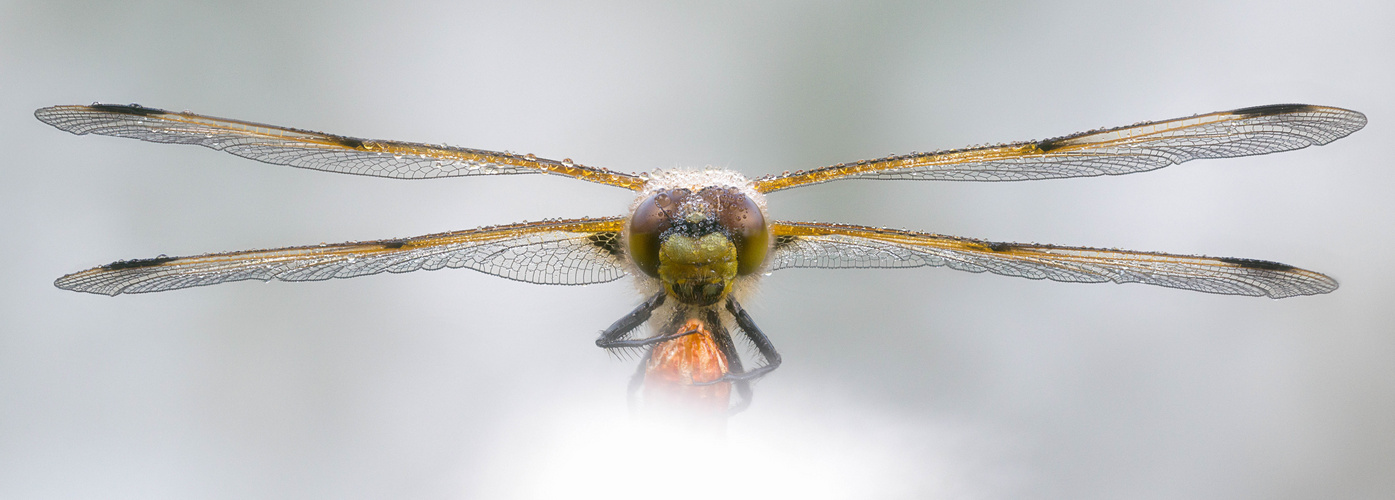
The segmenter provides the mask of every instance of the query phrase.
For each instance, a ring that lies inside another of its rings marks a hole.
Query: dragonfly
[[[609,217],[543,220],[412,237],[187,256],[121,260],[57,278],[57,288],[106,295],[156,292],[244,280],[313,281],[447,268],[466,268],[522,282],[556,285],[587,285],[632,277],[645,292],[639,306],[602,331],[595,344],[610,350],[643,350],[643,360],[630,383],[631,396],[640,388],[680,388],[680,393],[738,411],[750,403],[750,384],[781,366],[782,357],[742,305],[758,281],[775,271],[797,268],[898,268],[935,267],[1072,283],[1140,283],[1208,293],[1282,298],[1333,292],[1339,283],[1324,274],[1272,261],[1097,248],[1001,242],[869,226],[773,220],[768,215],[766,194],[828,182],[854,179],[1004,182],[1126,174],[1149,171],[1192,160],[1260,155],[1326,144],[1363,128],[1365,115],[1343,108],[1298,104],[1264,105],[1078,133],[1050,139],[879,158],[753,178],[729,169],[662,169],[636,174],[522,154],[429,144],[359,138],[134,105],[93,104],[46,107],[35,111],[37,119],[64,131],[206,147],[263,162],[313,170],[398,179],[425,179],[492,175],[553,174],[630,190],[637,194],[627,214]],[[750,368],[744,367],[733,338],[748,340]],[[740,398],[728,403],[733,388]]]

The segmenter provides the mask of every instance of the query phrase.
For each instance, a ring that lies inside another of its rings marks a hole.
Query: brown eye
[[[631,220],[628,239],[629,255],[642,272],[654,277],[658,276],[660,242],[662,234],[671,227],[669,218],[675,214],[679,203],[688,196],[687,190],[659,191],[641,202],[636,208]]]
[[[758,205],[735,188],[730,188],[721,193],[718,216],[718,224],[727,229],[737,251],[738,263],[737,274],[742,275],[750,274],[757,271],[763,263],[770,244],[768,228]]]

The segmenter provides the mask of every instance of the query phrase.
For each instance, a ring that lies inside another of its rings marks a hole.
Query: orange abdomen
[[[697,332],[655,345],[645,368],[644,389],[645,406],[660,406],[696,412],[726,412],[730,403],[731,382],[724,382],[707,385],[693,385],[717,380],[728,372],[728,363],[707,325],[699,319],[690,319],[681,327],[680,332]]]

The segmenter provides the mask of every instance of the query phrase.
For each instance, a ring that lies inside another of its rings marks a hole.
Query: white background
[[[786,2],[753,7],[731,2],[458,5],[454,2],[89,2],[0,1],[0,235],[0,498],[519,498],[540,497],[1213,499],[1390,498],[1395,492],[1395,269],[1391,260],[1395,130],[1395,9],[1390,2],[1169,2],[1161,4],[992,2],[947,5]],[[631,200],[623,190],[544,175],[400,182],[271,166],[208,150],[62,133],[32,118],[36,107],[94,101],[146,105],[353,135],[525,152],[629,171],[714,165],[757,175],[906,152],[1027,139],[1253,105],[1298,102],[1346,107],[1368,113],[1369,127],[1331,145],[1269,156],[1198,162],[1131,176],[1015,183],[841,182],[770,196],[775,218],[888,226],[992,239],[1273,259],[1330,274],[1343,283],[1333,294],[1282,300],[1208,295],[1146,286],[1073,285],[931,269],[779,272],[746,307],[785,355],[786,365],[758,385],[752,409],[730,420],[725,441],[669,441],[629,419],[623,397],[632,362],[612,359],[591,344],[597,332],[640,301],[628,283],[546,288],[458,270],[304,284],[250,283],[114,298],[59,291],[50,282],[62,274],[121,259],[417,235],[521,220],[620,214]]]

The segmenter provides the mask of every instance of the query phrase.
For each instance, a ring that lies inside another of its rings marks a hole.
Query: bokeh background
[[[0,498],[625,498],[629,497],[1187,499],[1388,498],[1395,494],[1395,234],[1395,162],[1388,146],[1395,137],[1395,3],[1374,1],[982,2],[676,2],[670,3],[248,2],[0,0],[0,235]],[[877,225],[983,238],[1270,259],[1329,273],[1343,284],[1334,294],[1281,300],[1207,295],[1145,286],[1073,285],[931,269],[779,272],[745,305],[785,355],[786,365],[758,385],[752,409],[730,420],[724,440],[681,439],[629,419],[623,388],[634,366],[593,347],[594,335],[641,300],[628,283],[545,288],[456,269],[305,284],[250,283],[114,298],[59,291],[50,282],[62,274],[120,259],[416,235],[515,221],[621,213],[631,199],[614,188],[543,176],[401,181],[330,174],[262,164],[209,150],[61,133],[32,118],[35,107],[96,102],[141,104],[359,136],[518,151],[629,171],[714,165],[757,175],[900,153],[1027,139],[1259,104],[1306,102],[1367,112],[1369,127],[1332,145],[1270,156],[1199,162],[1123,177],[1008,183],[843,182],[771,195],[776,218]]]

